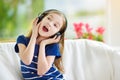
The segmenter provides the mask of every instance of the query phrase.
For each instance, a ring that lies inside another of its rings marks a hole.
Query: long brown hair
[[[56,67],[57,67],[60,72],[64,73],[63,59],[64,43],[64,33],[67,27],[67,20],[64,14],[61,12],[55,9],[49,9],[51,10],[47,10],[44,12],[39,16],[38,15],[39,21],[39,22],[47,15],[53,13],[60,15],[62,18],[63,16],[63,24],[59,32],[60,32],[61,36],[61,38],[59,42],[60,49],[61,57],[57,59],[55,59],[54,63]],[[31,29],[27,36],[28,37],[30,38],[32,34],[32,30]]]

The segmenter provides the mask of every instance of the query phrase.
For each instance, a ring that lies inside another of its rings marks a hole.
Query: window
[[[50,1],[51,0],[45,0],[45,9],[52,9],[50,8],[58,9],[62,11],[66,14],[68,21],[68,27],[66,33],[66,38],[68,39],[72,39],[76,37],[73,25],[73,23],[81,22],[90,24],[91,27],[96,27],[100,26],[107,27],[105,26],[106,24],[106,16],[105,18],[106,14],[105,16],[106,12],[105,13],[106,9],[105,11],[106,7],[106,3],[105,1],[107,0],[66,0],[62,1],[58,0],[54,0]]]
[[[1,0],[0,3],[0,41],[15,39],[18,35],[23,34],[27,34],[28,30],[28,29],[32,27],[31,22],[32,24],[33,19],[37,17],[38,15],[38,13],[42,12],[44,7],[44,0],[7,0],[9,1],[5,0]]]

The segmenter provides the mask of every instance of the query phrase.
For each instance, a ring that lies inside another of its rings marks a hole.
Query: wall
[[[108,34],[107,40],[108,42],[107,43],[112,46],[115,47],[120,47],[120,3],[119,5],[120,1],[120,0],[108,0],[108,29],[107,36]]]

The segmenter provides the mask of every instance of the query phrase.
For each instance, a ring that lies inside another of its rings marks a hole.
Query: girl
[[[23,35],[18,36],[17,41],[15,47],[15,51],[18,52],[21,60],[21,71],[23,76],[25,80],[63,80],[63,76],[62,73],[64,72],[63,67],[62,60],[62,56],[64,45],[64,33],[67,27],[67,21],[65,17],[60,11],[53,9],[49,10],[48,10],[43,13],[37,18],[33,21],[33,26],[31,31],[29,35],[26,37]]]

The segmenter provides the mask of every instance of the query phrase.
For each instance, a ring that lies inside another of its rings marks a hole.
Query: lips
[[[47,30],[46,26],[43,26],[43,31],[48,32],[48,28]]]

